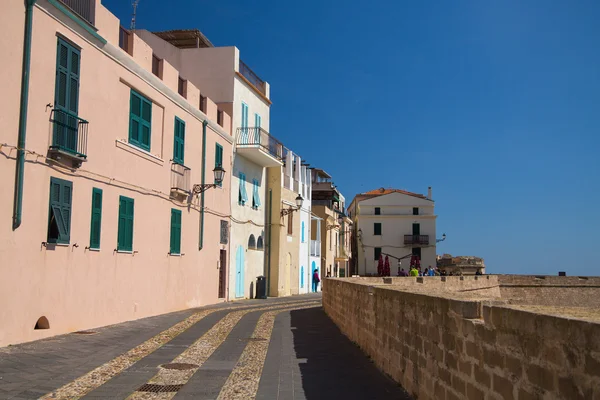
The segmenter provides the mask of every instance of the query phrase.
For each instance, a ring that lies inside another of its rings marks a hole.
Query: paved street
[[[0,349],[0,399],[7,399],[214,399],[408,399],[403,390],[379,372],[362,352],[341,333],[321,309],[321,296],[312,294],[285,298],[236,302],[164,315]]]

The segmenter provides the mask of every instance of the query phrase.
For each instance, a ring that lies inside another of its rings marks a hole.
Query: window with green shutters
[[[374,235],[381,235],[382,229],[382,224],[380,223],[374,223]]]
[[[185,140],[185,122],[175,116],[174,137],[174,146],[173,161],[179,164],[184,165]]]
[[[134,204],[134,199],[123,196],[119,196],[119,208],[118,231],[118,237],[117,250],[122,251],[133,251]]]
[[[246,188],[246,178],[245,174],[240,172],[239,175],[239,186],[238,203],[241,205],[245,205],[245,204],[248,200],[248,198]]]
[[[69,244],[70,239],[70,227],[71,217],[72,195],[72,182],[52,177],[50,181],[49,217],[48,222],[48,226],[47,243]]]
[[[215,167],[223,167],[223,148],[220,144],[216,143],[215,152]],[[222,183],[223,182],[219,183],[219,187],[223,186],[222,185]]]
[[[146,151],[150,151],[151,141],[151,125],[152,103],[149,99],[131,89],[130,106],[130,116],[129,139],[129,143],[134,145]]]
[[[259,208],[261,204],[260,199],[259,186],[259,182],[257,179],[253,179],[253,191],[252,206],[255,210]]]
[[[90,234],[90,249],[100,249],[101,226],[102,206],[102,190],[97,188],[93,188],[92,195],[91,217]]]
[[[374,250],[374,260],[379,260],[379,259],[381,255],[382,249],[378,247],[375,247]]]
[[[181,254],[181,231],[182,211],[175,209],[171,209],[171,220],[170,243],[170,254],[177,255]]]

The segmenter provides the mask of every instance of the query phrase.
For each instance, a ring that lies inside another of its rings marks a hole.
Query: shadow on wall
[[[294,350],[298,359],[307,359],[304,363],[299,364],[304,394],[307,400],[332,399],[385,399],[410,400],[411,398],[399,385],[381,373],[364,353],[345,336],[341,333],[337,326],[329,319],[321,308],[291,311],[291,323],[293,335]]]

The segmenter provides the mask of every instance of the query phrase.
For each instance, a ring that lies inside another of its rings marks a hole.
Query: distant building
[[[472,256],[453,256],[449,254],[445,254],[441,256],[437,255],[437,267],[442,270],[446,270],[447,273],[467,275],[475,275],[479,269],[483,275],[485,273],[485,266],[483,258]]]
[[[356,195],[348,209],[348,214],[352,220],[356,235],[352,245],[355,260],[356,270],[352,274],[369,275],[377,275],[377,266],[380,255],[391,255],[392,273],[396,274],[397,259],[408,258],[401,262],[404,266],[409,264],[411,255],[419,256],[423,270],[436,264],[436,216],[434,212],[434,202],[431,197],[430,187],[427,196],[398,189],[381,188]]]

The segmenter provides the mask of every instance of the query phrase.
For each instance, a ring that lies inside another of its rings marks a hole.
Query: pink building
[[[200,89],[180,78],[178,71],[166,61],[153,59],[152,50],[141,38],[121,28],[118,19],[102,6],[99,0],[27,0],[6,2],[0,15],[0,52],[3,56],[3,73],[0,78],[2,115],[0,122],[0,173],[6,185],[0,196],[0,346],[121,322],[226,300],[232,142],[230,117],[204,96],[200,112]],[[31,34],[29,85],[21,102],[22,77],[29,27]],[[226,171],[222,185],[194,194],[193,186],[214,183],[213,170],[219,165]],[[17,147],[24,149],[23,157],[19,157]]]

